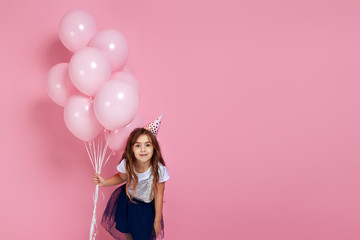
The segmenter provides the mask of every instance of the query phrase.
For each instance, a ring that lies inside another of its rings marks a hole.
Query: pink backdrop
[[[318,0],[294,1],[281,0],[231,1],[184,0],[180,1],[59,0],[55,1],[18,1],[2,0],[0,4],[1,50],[0,64],[1,74],[1,154],[2,158],[0,219],[1,239],[88,239],[92,211],[93,171],[82,142],[71,135],[64,124],[62,108],[51,101],[44,90],[48,70],[57,63],[69,60],[71,55],[60,43],[57,32],[60,19],[68,10],[81,9],[87,11],[96,19],[99,29],[114,28],[124,33],[129,43],[131,65],[141,82],[142,92],[139,109],[147,123],[163,112],[164,119],[158,136],[171,177],[166,187],[164,213],[166,224],[165,235],[167,240],[195,239],[298,240],[340,240],[360,239],[359,174],[360,141],[359,87],[360,67],[360,1],[343,0],[325,1]],[[105,168],[103,176],[113,175],[119,158],[115,157]],[[96,239],[111,239],[101,228]],[[100,201],[98,211],[102,213],[106,201]],[[114,188],[105,188],[104,192],[106,199]]]

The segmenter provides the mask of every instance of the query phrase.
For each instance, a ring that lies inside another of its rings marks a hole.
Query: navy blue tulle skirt
[[[126,194],[125,184],[115,190],[112,194],[108,202],[102,218],[101,225],[117,240],[151,240],[162,239],[164,236],[164,223],[162,217],[161,224],[162,228],[160,233],[156,237],[154,229],[155,208],[154,201],[147,203],[134,198],[132,203]]]

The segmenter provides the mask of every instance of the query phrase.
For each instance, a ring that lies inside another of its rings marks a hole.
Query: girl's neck
[[[150,160],[146,162],[135,161],[134,165],[135,169],[135,171],[139,173],[143,173],[147,171],[150,168],[151,164]]]

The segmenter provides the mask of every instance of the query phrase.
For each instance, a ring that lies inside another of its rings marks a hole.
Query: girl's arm
[[[104,179],[104,178],[97,174],[94,175],[93,180],[95,185],[104,186],[111,186],[120,184],[126,181],[126,174],[120,172],[105,180]]]
[[[155,212],[154,227],[156,235],[158,235],[161,230],[161,223],[163,204],[163,199],[165,184],[165,182],[163,182],[157,184],[157,190],[155,193]]]

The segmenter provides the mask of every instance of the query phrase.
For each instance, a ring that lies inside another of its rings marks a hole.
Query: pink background
[[[283,0],[227,1],[192,0],[172,1],[107,0],[101,1],[70,0],[44,1],[18,1],[2,0],[0,4],[1,50],[0,64],[1,74],[1,176],[0,233],[2,239],[88,239],[92,211],[93,171],[82,142],[70,134],[63,121],[63,110],[49,99],[44,89],[48,70],[57,63],[70,60],[71,54],[61,44],[57,35],[59,21],[67,11],[77,9],[88,11],[96,20],[99,29],[114,28],[124,33],[130,45],[130,64],[140,80],[142,89],[140,112],[147,123],[163,112],[164,116],[159,138],[171,178],[167,184],[164,211],[166,224],[165,235],[168,240],[192,239],[301,240],[340,240],[360,239],[359,149],[360,131],[359,96],[360,58],[360,3],[356,1],[322,1],[318,0],[294,1]],[[114,172],[120,157],[115,157],[105,168],[103,176],[110,177]],[[111,239],[101,228],[96,239]],[[98,208],[99,218],[107,201],[101,201]],[[114,188],[102,188],[107,199]]]

